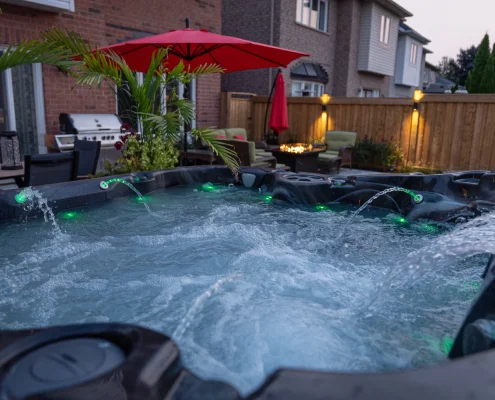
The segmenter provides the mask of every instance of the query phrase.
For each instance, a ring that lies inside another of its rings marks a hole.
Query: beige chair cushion
[[[246,141],[247,139],[247,133],[245,129],[241,128],[229,128],[224,130],[226,135],[227,139],[234,139],[234,136],[243,136]]]
[[[329,151],[334,151],[338,152],[342,146],[354,146],[356,142],[357,134],[356,132],[336,131],[327,131],[326,136],[326,143]]]
[[[327,151],[319,154],[318,156],[320,159],[329,160],[339,156],[339,152],[337,151]]]

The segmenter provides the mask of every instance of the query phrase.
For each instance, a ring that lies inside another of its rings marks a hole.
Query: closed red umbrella
[[[285,92],[285,82],[282,74],[279,73],[276,79],[272,106],[269,124],[269,128],[278,133],[282,132],[288,128],[288,119],[287,104],[287,100]]]
[[[267,45],[238,38],[211,33],[204,29],[198,30],[186,28],[179,30],[173,30],[167,33],[146,37],[139,39],[120,43],[102,48],[103,51],[110,50],[123,57],[132,70],[140,72],[147,72],[153,53],[159,48],[168,48],[167,69],[173,69],[181,60],[185,65],[186,69],[191,71],[200,66],[207,64],[215,64],[221,66],[226,72],[230,72],[263,68],[285,67],[293,61],[308,54]]]

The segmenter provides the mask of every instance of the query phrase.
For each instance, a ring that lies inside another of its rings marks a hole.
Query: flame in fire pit
[[[291,144],[285,145],[285,144],[280,146],[280,150],[285,152],[294,153],[303,153],[307,151],[312,151],[313,147],[310,143],[310,145],[302,144]]]

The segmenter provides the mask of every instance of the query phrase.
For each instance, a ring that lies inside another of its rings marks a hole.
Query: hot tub
[[[485,327],[490,327],[492,276],[495,222],[491,212],[491,174],[479,172],[425,177],[398,175],[335,179],[324,176],[242,169],[239,186],[225,167],[203,167],[139,174],[41,187],[34,201],[22,197],[23,191],[10,191],[0,195],[1,227],[0,316],[0,372],[12,399],[35,393],[53,393],[53,398],[85,398],[80,383],[99,388],[104,398],[165,398],[258,398],[285,399],[350,398],[461,398],[464,393],[488,394],[489,386],[471,383],[474,375],[482,383],[491,379],[491,369],[482,365],[494,361]],[[60,383],[32,373],[29,378],[16,376],[11,365],[22,362],[26,372],[54,358],[62,371],[71,371],[68,380]],[[89,365],[84,355],[88,346],[114,353],[102,355],[116,363],[86,369],[102,372],[91,377],[73,366]],[[381,196],[346,226],[354,212],[376,193],[393,186],[408,189]],[[26,354],[61,341],[63,350],[54,347],[26,362]],[[14,386],[18,381],[37,383],[29,393],[29,384]],[[104,342],[76,342],[82,338],[95,338]],[[143,194],[138,196],[126,184],[130,183]],[[447,361],[449,355],[461,361]]]

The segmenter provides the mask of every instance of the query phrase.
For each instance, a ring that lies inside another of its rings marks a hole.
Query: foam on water
[[[117,321],[140,324],[172,336],[179,346],[186,366],[203,378],[227,380],[245,394],[255,389],[269,373],[280,367],[308,368],[339,371],[379,371],[423,366],[445,360],[441,340],[455,334],[476,292],[486,258],[472,254],[495,250],[492,215],[459,227],[447,227],[444,234],[419,231],[415,224],[397,225],[383,212],[367,209],[355,219],[337,245],[335,239],[355,209],[343,208],[338,212],[291,208],[276,202],[268,203],[261,195],[238,189],[202,192],[189,187],[169,190],[146,197],[158,218],[146,212],[143,205],[129,199],[122,199],[93,210],[85,210],[77,220],[60,220],[59,226],[63,236],[54,236],[42,220],[0,226],[0,240],[5,251],[0,254],[0,328],[22,328],[70,323]],[[477,232],[489,237],[484,245]]]

